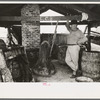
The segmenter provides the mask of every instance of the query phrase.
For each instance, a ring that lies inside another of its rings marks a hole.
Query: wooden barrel
[[[94,51],[89,52],[83,51],[82,58],[82,60],[81,64],[82,68],[83,76],[89,77],[93,79],[97,79],[100,78],[100,52]]]
[[[59,63],[64,64],[66,64],[65,59],[67,47],[66,45],[61,45],[63,46],[59,46],[58,55],[58,59]]]

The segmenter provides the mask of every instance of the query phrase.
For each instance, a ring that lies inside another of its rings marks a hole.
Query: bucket
[[[82,68],[83,77],[84,76],[89,77],[93,79],[97,79],[100,78],[100,52],[94,51],[89,52],[83,51],[81,64]]]

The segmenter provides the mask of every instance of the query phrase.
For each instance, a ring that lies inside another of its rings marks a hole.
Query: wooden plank
[[[43,23],[45,22],[40,22],[40,25],[56,25],[56,22],[47,22]],[[58,25],[66,25],[66,22],[59,22]]]
[[[33,16],[27,17],[13,16],[0,16],[0,21],[10,21],[14,22],[15,20],[15,22],[22,21],[55,21],[59,20],[60,21],[64,21],[68,19],[71,20],[76,20],[81,21],[81,17],[83,16],[80,15],[75,15],[71,16],[48,16],[34,17]],[[100,21],[100,19],[97,19],[97,21]]]
[[[40,25],[56,25],[56,22],[40,22]],[[82,23],[84,22],[79,22],[76,24],[80,25],[84,25],[88,24],[88,22]],[[58,25],[66,25],[66,22],[59,22]]]
[[[0,16],[0,21],[57,21],[58,20],[63,21],[67,19],[72,20],[81,20],[81,16],[75,15],[73,16],[47,16],[37,17],[29,16],[31,17],[27,17],[13,16]]]
[[[19,16],[0,16],[0,21],[21,21],[21,17]]]
[[[71,20],[79,20],[80,21],[81,20],[81,16],[79,15],[76,15],[72,16],[46,16],[40,17],[40,21],[57,21],[58,20],[63,21],[68,19]]]

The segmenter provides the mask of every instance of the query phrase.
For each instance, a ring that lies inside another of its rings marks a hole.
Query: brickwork
[[[40,21],[28,21],[27,18],[30,17],[34,17],[32,18],[36,17],[40,17],[40,14],[39,5],[34,4],[30,5],[32,4],[28,5],[25,5],[21,10],[21,15],[23,18],[21,22],[22,24],[22,45],[26,47],[26,49],[31,49],[38,48],[40,44]],[[26,19],[24,18],[27,17]]]

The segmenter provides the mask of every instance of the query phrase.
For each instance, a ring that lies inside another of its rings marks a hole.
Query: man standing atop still
[[[76,73],[78,69],[78,63],[79,57],[80,45],[84,44],[87,40],[87,39],[82,32],[82,31],[77,28],[77,21],[76,20],[72,20],[71,22],[71,26],[70,27],[69,22],[67,19],[66,26],[67,28],[70,33],[68,36],[67,41],[68,47],[66,53],[65,61],[73,71],[73,73],[71,77],[71,78],[75,78],[77,76]]]

